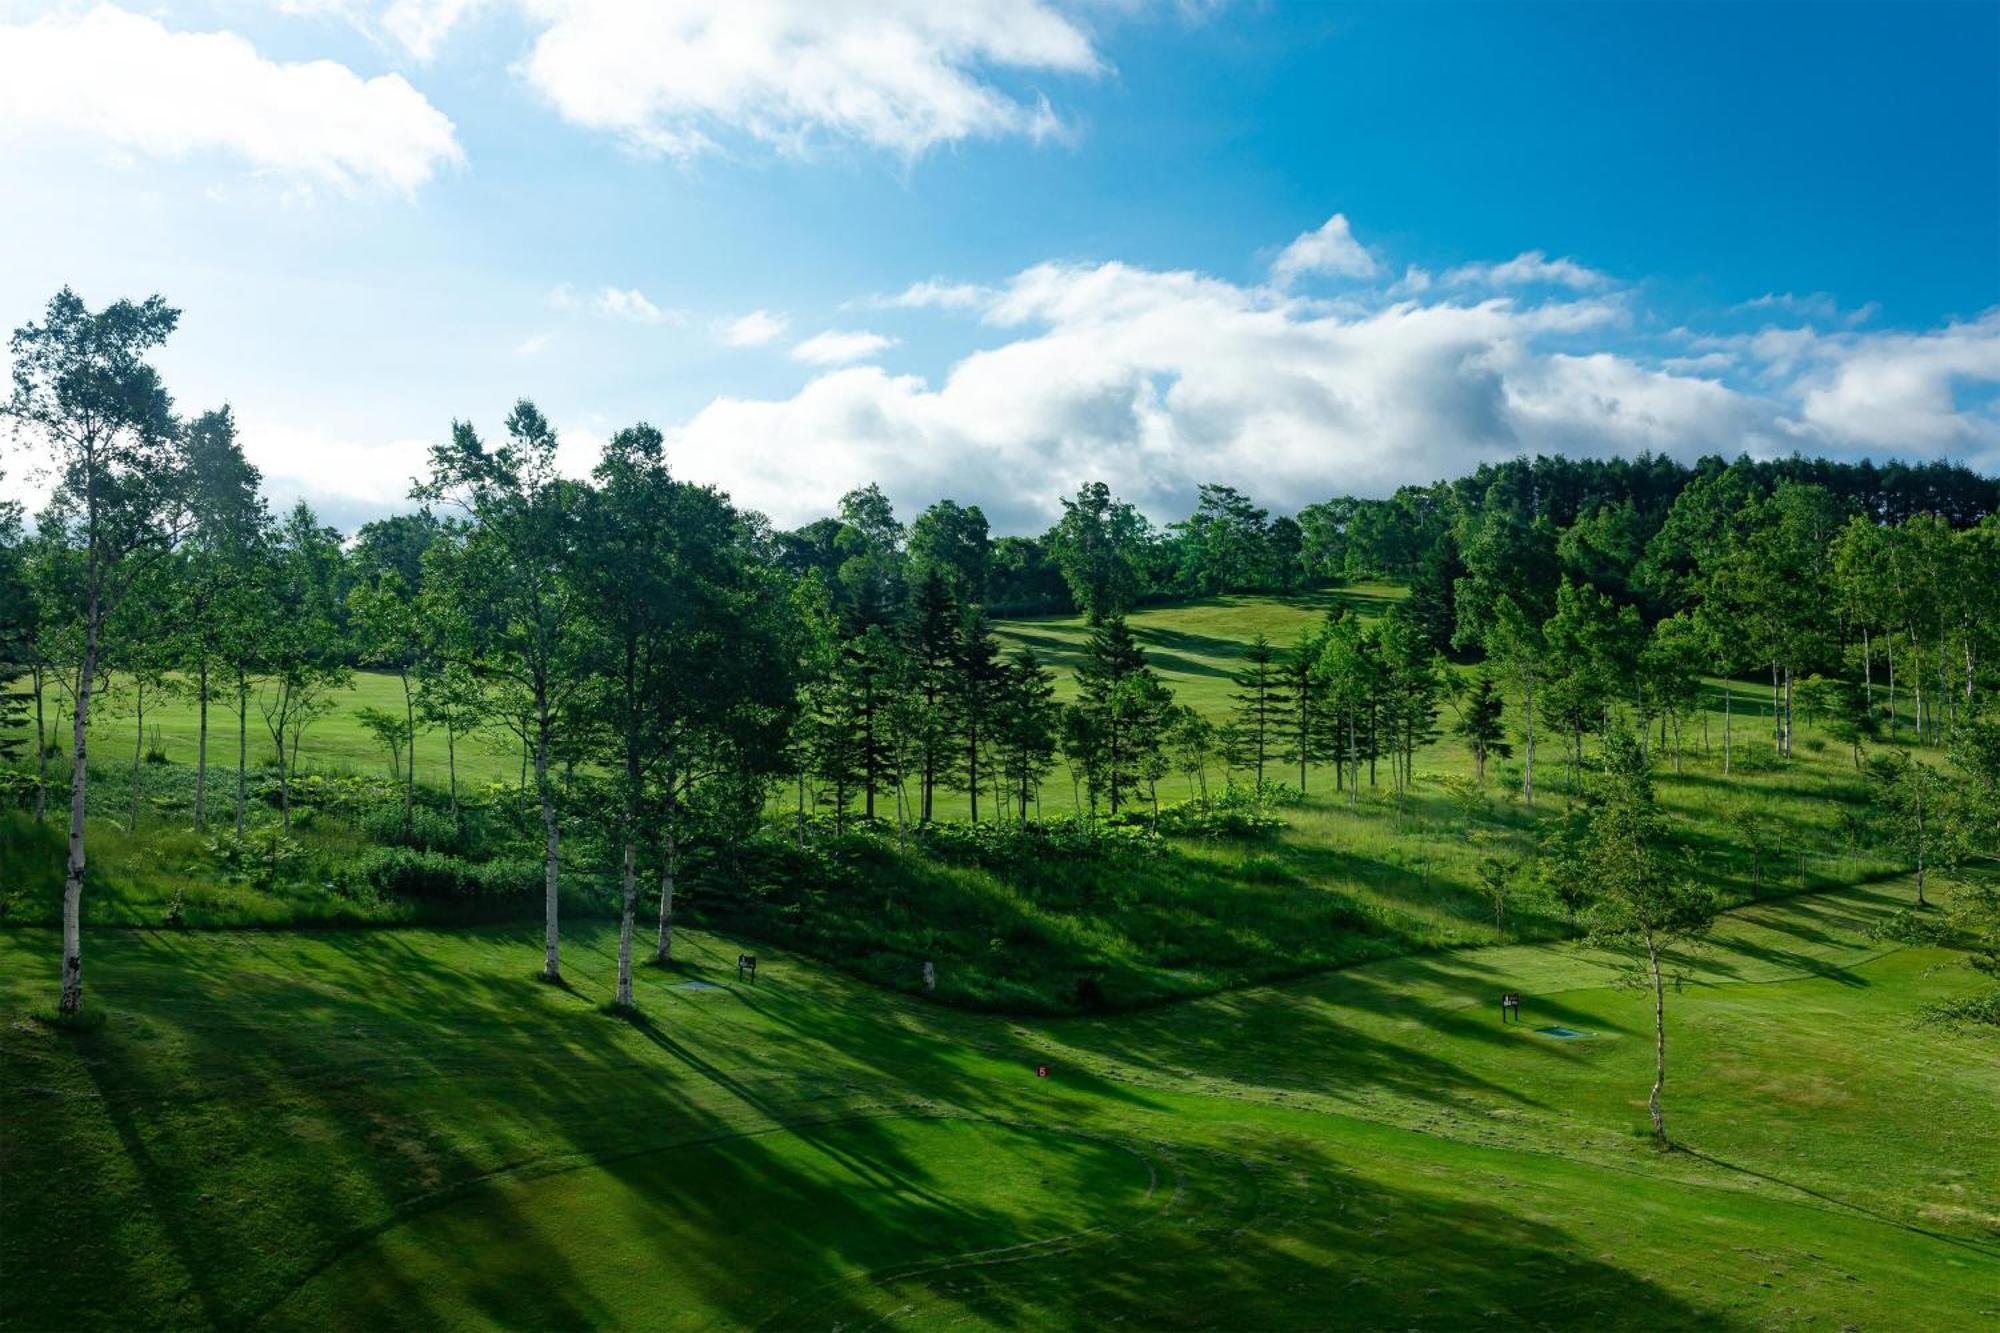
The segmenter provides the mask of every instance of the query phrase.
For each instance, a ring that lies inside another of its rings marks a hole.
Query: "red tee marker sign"
[[[1050,1067],[1046,1064],[1037,1065],[1037,1076],[1041,1078],[1046,1078],[1050,1076]]]

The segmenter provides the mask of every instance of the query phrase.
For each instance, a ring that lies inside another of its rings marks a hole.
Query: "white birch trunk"
[[[545,711],[540,720],[534,758],[535,773],[545,837],[545,950],[544,979],[553,983],[561,980],[559,948],[558,893],[560,850],[560,830],[548,773],[549,721]]]
[[[676,884],[677,838],[670,824],[665,833],[661,879],[660,907],[655,961],[663,964],[671,961],[673,937],[673,911]]]
[[[86,872],[85,823],[87,796],[87,726],[100,629],[100,604],[93,588],[86,627],[86,638],[73,714],[71,795],[62,930],[63,961],[59,1011],[70,1016],[81,1012],[83,994],[80,931],[80,906]]]
[[[1664,1118],[1663,1095],[1666,1072],[1666,1028],[1664,1014],[1664,990],[1657,942],[1649,930],[1646,939],[1654,996],[1656,1047],[1656,1077],[1649,1096],[1649,1108],[1657,1147],[1666,1148],[1670,1143]]]
[[[636,893],[636,849],[629,837],[625,842],[622,871],[622,905],[619,944],[616,1003],[620,1008],[633,1008],[632,949],[635,921]]]

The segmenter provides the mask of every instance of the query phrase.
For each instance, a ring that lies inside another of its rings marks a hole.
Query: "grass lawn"
[[[1973,984],[1951,953],[1871,942],[1867,927],[1906,897],[1894,886],[1759,904],[1732,917],[1674,998],[1669,1116],[1689,1151],[1660,1157],[1642,1138],[1650,1055],[1645,998],[1615,985],[1614,960],[1566,945],[1513,945],[1397,959],[1126,1016],[1032,1022],[967,1014],[887,995],[767,946],[755,986],[734,981],[735,940],[689,934],[681,967],[641,975],[638,1023],[605,1014],[615,937],[596,925],[571,931],[565,954],[573,992],[532,981],[538,950],[528,930],[211,933],[99,932],[92,944],[93,1029],[53,1029],[34,1017],[54,986],[54,937],[38,929],[0,931],[0,1259],[7,1326],[523,1327],[960,1326],[1315,1327],[1976,1328],[2000,1316],[2000,1071],[1991,1041],[1911,1026],[1917,1005]],[[1526,994],[1525,1023],[1503,1028],[1494,1001],[1503,987]],[[1536,1031],[1556,1022],[1595,1036],[1562,1042]]]

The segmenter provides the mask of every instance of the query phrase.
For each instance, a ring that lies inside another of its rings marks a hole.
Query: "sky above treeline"
[[[1263,0],[201,0],[54,5],[0,0],[0,323],[24,323],[65,283],[92,304],[159,291],[186,314],[161,363],[184,411],[231,402],[275,503],[303,496],[342,527],[406,507],[409,482],[455,417],[494,433],[514,398],[532,396],[558,425],[578,474],[617,427],[646,419],[669,433],[674,468],[790,525],[828,512],[842,491],[876,480],[907,515],[941,496],[982,504],[999,532],[1039,530],[1080,482],[1099,478],[1161,520],[1186,513],[1198,482],[1232,483],[1281,512],[1340,493],[1378,495],[1525,452],[1945,457],[2000,471],[2000,4],[1310,4]],[[6,490],[33,498],[33,461],[8,450]]]

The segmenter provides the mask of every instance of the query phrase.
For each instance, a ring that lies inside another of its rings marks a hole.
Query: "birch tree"
[[[489,449],[469,423],[454,422],[450,441],[431,449],[431,480],[415,489],[418,499],[455,505],[471,523],[446,566],[455,597],[467,617],[471,658],[498,688],[495,713],[517,729],[531,758],[544,842],[544,980],[560,982],[559,890],[561,827],[552,762],[559,731],[588,676],[583,627],[585,608],[577,583],[583,488],[558,474],[556,432],[532,403],[521,399],[507,417],[505,442]]]
[[[56,483],[50,507],[40,524],[79,554],[80,633],[71,725],[71,787],[63,907],[60,1013],[75,1016],[83,1006],[81,903],[86,881],[87,728],[106,621],[149,565],[172,550],[185,527],[182,456],[170,396],[145,356],[167,341],[180,315],[156,295],[140,302],[118,301],[95,313],[68,287],[51,299],[41,322],[23,325],[11,335],[12,392],[5,411],[18,438],[48,454]]]
[[[1655,1145],[1663,1149],[1671,1146],[1664,1105],[1667,1064],[1666,983],[1669,951],[1706,935],[1720,908],[1713,894],[1691,876],[1674,843],[1672,828],[1656,800],[1648,758],[1635,739],[1621,728],[1607,736],[1602,776],[1591,798],[1591,807],[1574,863],[1587,908],[1588,933],[1593,942],[1618,948],[1636,947],[1641,955],[1633,979],[1649,990],[1653,1002],[1655,1074],[1648,1101]]]

